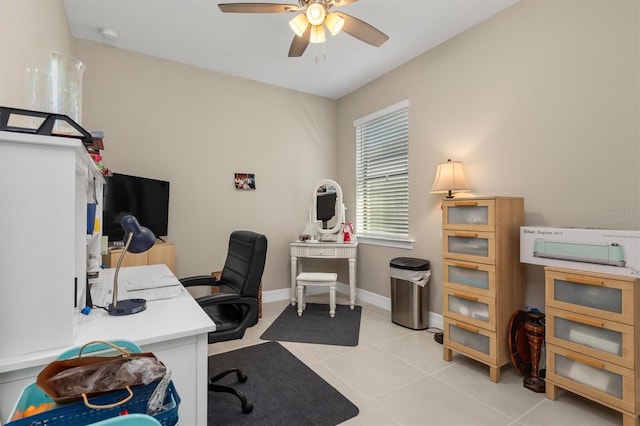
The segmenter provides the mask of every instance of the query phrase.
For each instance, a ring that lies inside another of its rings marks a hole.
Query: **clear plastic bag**
[[[431,274],[431,270],[410,270],[391,267],[390,270],[390,277],[403,280],[410,281],[422,287],[426,285],[430,278]]]
[[[154,357],[122,357],[102,363],[73,367],[58,373],[47,380],[60,397],[71,396],[122,389],[128,386],[150,383],[163,377],[167,369]]]

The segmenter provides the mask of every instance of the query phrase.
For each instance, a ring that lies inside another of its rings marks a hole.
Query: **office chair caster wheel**
[[[242,411],[246,414],[251,413],[253,409],[253,405],[249,403],[245,404],[243,404]]]
[[[237,378],[239,383],[244,383],[246,382],[248,378],[247,375],[241,374],[238,372]]]

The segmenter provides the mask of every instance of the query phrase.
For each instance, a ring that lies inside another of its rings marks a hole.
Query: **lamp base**
[[[118,301],[115,306],[109,303],[108,310],[109,315],[116,316],[123,316],[138,313],[144,311],[146,308],[146,299],[127,299]]]

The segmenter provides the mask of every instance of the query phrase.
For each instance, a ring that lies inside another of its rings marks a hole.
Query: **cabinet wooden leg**
[[[545,390],[546,398],[547,398],[551,400],[556,400],[557,398],[557,390],[558,392],[557,386],[548,382],[546,382],[545,386]]]
[[[623,426],[637,426],[639,425],[638,420],[638,416],[626,414],[627,413],[623,413]]]
[[[500,381],[500,367],[496,367],[490,366],[490,379],[491,381],[496,383]]]
[[[450,349],[446,347],[443,347],[443,358],[444,360],[449,362],[452,361],[453,357],[453,351]]]

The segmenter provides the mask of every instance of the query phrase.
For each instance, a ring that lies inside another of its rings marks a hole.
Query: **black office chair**
[[[247,328],[256,324],[258,320],[258,294],[266,259],[267,245],[267,240],[265,236],[251,231],[233,231],[230,236],[227,256],[219,281],[211,275],[184,278],[180,280],[185,287],[202,286],[217,287],[220,292],[196,298],[201,307],[212,319],[216,326],[216,331],[208,333],[208,343],[214,343],[242,338]],[[243,413],[250,413],[253,408],[243,393],[229,386],[214,383],[229,374],[236,373],[239,383],[245,383],[248,377],[235,368],[223,372],[209,378],[208,391],[231,393],[241,401]]]

